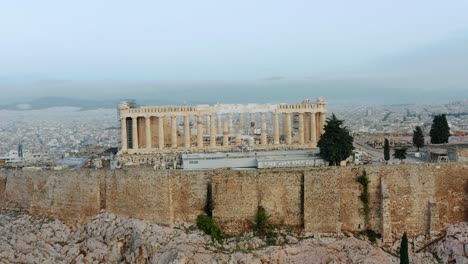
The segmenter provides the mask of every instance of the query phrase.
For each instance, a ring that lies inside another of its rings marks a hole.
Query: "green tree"
[[[400,159],[401,162],[404,159],[406,159],[407,152],[407,148],[401,148],[399,149],[395,149],[393,156],[394,158],[399,159]]]
[[[270,216],[266,213],[265,209],[261,206],[258,206],[257,213],[255,217],[255,222],[253,227],[256,233],[256,234],[261,236],[266,235],[270,227],[269,220]]]
[[[342,127],[343,121],[336,118],[337,117],[332,113],[332,117],[328,119],[324,128],[325,132],[321,137],[318,143],[318,147],[320,148],[320,156],[327,161],[328,161],[330,166],[335,165],[339,165],[341,161],[345,160],[352,154],[353,146],[353,138],[346,127]]]
[[[198,215],[196,222],[198,229],[199,229],[205,232],[205,234],[209,235],[211,236],[213,240],[217,240],[218,242],[222,244],[224,236],[220,228],[218,227],[213,219],[206,215]]]
[[[384,158],[387,163],[390,158],[390,147],[389,142],[387,138],[385,138],[384,145]]]
[[[210,183],[208,183],[207,188],[207,197],[205,207],[205,211],[207,215],[211,218],[212,218],[212,214],[214,207],[213,199],[212,194],[212,184]]]
[[[413,145],[417,147],[417,151],[419,152],[420,148],[424,146],[424,135],[422,130],[421,127],[417,126],[413,132]]]
[[[440,115],[436,115],[434,118],[433,123],[431,127],[430,133],[431,141],[432,144],[439,144],[448,143],[448,139],[450,135],[450,129],[447,122],[446,116],[447,115],[444,114]]]
[[[405,232],[402,238],[400,246],[400,264],[409,264],[409,260],[408,245],[408,241],[406,232]]]

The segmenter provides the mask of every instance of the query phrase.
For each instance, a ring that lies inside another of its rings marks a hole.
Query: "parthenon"
[[[323,132],[327,108],[327,102],[320,97],[313,104],[309,99],[297,104],[225,104],[186,106],[136,106],[128,101],[122,102],[119,106],[121,125],[122,146],[121,153],[126,154],[187,151],[195,152],[208,151],[222,151],[244,146],[251,148],[266,149],[315,148]]]

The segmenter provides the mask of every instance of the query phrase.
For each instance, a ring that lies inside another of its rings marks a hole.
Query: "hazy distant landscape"
[[[221,84],[217,86],[213,84],[189,89],[175,89],[157,91],[157,89],[133,89],[129,87],[133,94],[123,91],[117,94],[103,94],[99,96],[90,96],[86,94],[74,95],[74,91],[70,91],[71,96],[49,96],[43,97],[39,95],[30,97],[22,97],[8,100],[4,99],[0,101],[0,109],[15,110],[43,109],[51,107],[79,107],[85,109],[110,108],[116,108],[119,102],[128,99],[135,99],[139,105],[190,105],[224,103],[285,103],[298,102],[308,98],[314,100],[319,96],[324,96],[329,102],[331,108],[338,108],[350,105],[360,105],[365,106],[374,105],[417,104],[446,103],[468,99],[468,89],[462,90],[438,90],[428,91],[405,89],[384,89],[377,92],[371,88],[340,90],[312,88],[305,83],[295,84],[294,88],[288,86],[286,81],[275,81],[274,83],[261,85],[248,85],[238,86]]]
[[[341,62],[325,70],[312,63],[315,59],[311,53],[311,64],[295,71],[296,66],[288,68],[284,64],[280,68],[270,69],[258,68],[252,59],[244,61],[246,68],[242,67],[233,72],[229,72],[230,67],[214,70],[212,65],[204,63],[194,66],[198,61],[192,61],[188,64],[172,65],[161,65],[154,61],[149,75],[148,69],[133,73],[132,65],[118,64],[111,66],[118,69],[113,77],[99,76],[100,68],[86,78],[79,78],[70,73],[59,71],[52,73],[31,73],[25,70],[20,74],[9,74],[7,70],[0,74],[0,105],[2,109],[13,109],[19,104],[31,104],[32,108],[42,108],[48,106],[79,106],[95,108],[99,104],[103,107],[112,107],[125,98],[135,99],[142,104],[187,104],[191,105],[213,103],[294,102],[307,98],[326,97],[332,105],[353,104],[386,104],[446,102],[468,98],[468,44],[468,31],[462,31],[450,34],[439,40],[388,53],[383,53],[372,59],[365,60],[347,61],[348,57],[344,56]],[[307,57],[297,57],[297,63],[308,58]],[[167,74],[170,70],[177,75]]]

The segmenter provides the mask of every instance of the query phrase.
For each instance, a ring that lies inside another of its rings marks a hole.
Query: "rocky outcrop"
[[[298,238],[286,234],[280,235],[276,241],[280,246],[267,246],[265,241],[250,234],[244,236],[226,239],[222,246],[190,224],[181,224],[171,227],[164,227],[144,221],[118,216],[103,211],[83,227],[73,230],[60,221],[34,217],[17,211],[0,211],[0,263],[399,263],[398,258],[365,241],[356,238],[350,234],[346,236],[322,237],[316,234]],[[414,256],[415,263],[438,263],[428,254]]]
[[[444,263],[449,263],[464,264],[468,263],[468,222],[452,225],[447,229],[445,236],[441,240],[430,247],[431,251],[437,254]]]

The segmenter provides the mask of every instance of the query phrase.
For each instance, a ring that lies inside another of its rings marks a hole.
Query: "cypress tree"
[[[210,183],[208,183],[207,188],[207,197],[205,207],[205,211],[207,215],[211,218],[212,216],[213,211],[214,207],[212,192],[212,184]]]
[[[387,163],[390,158],[390,147],[389,142],[387,138],[385,138],[384,147],[384,158]]]
[[[405,232],[402,238],[400,246],[400,264],[409,264],[409,260],[408,245],[408,241],[406,232]]]
[[[417,147],[417,151],[419,152],[420,148],[424,146],[424,136],[421,127],[417,126],[415,130],[413,132],[413,145]]]
[[[439,144],[448,143],[448,139],[450,135],[450,129],[447,122],[446,116],[447,115],[444,114],[440,115],[436,115],[434,118],[433,123],[431,127],[430,133],[431,141],[432,144]]]
[[[336,118],[336,117],[333,113],[331,118],[327,119],[326,124],[324,128],[325,132],[321,137],[318,143],[318,147],[320,148],[320,155],[324,160],[328,161],[330,166],[335,165],[339,165],[341,161],[345,160],[352,154],[353,146],[353,138],[346,127],[342,127],[343,121]]]

